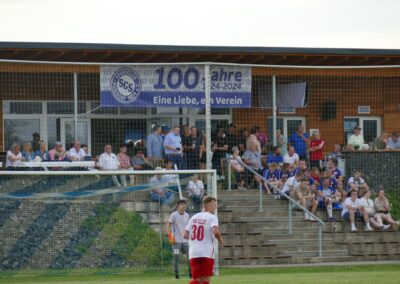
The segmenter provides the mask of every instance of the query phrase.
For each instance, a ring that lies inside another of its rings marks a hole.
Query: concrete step
[[[271,257],[278,255],[279,250],[276,246],[272,245],[264,246],[266,245],[251,246],[245,245],[247,246],[230,246],[232,247],[223,246],[219,248],[219,257],[226,258],[226,257],[241,258],[264,257],[266,256]]]
[[[282,254],[291,256],[292,258],[297,257],[318,257],[319,253],[318,248],[314,248],[316,249],[309,250],[293,251],[283,251]],[[325,257],[338,257],[349,256],[349,254],[348,250],[323,250],[322,252],[322,256]]]
[[[398,243],[377,243],[367,244],[365,243],[361,244],[355,243],[348,246],[350,256],[351,255],[400,255],[400,247]]]
[[[289,246],[293,245],[302,246],[309,246],[318,245],[319,241],[316,237],[312,239],[276,239],[266,240],[262,243],[267,244],[274,244],[278,246]],[[323,238],[322,243],[323,246],[329,246],[333,244],[333,239],[331,238]]]
[[[260,234],[253,235],[243,234],[222,234],[224,239],[224,246],[239,246],[266,245],[271,245],[271,243],[264,243],[264,236]]]
[[[259,212],[259,207],[258,205],[252,206],[231,205],[230,205],[227,205],[220,211],[227,210],[235,212],[255,212],[253,213]],[[277,206],[273,205],[275,206],[262,207],[264,208],[262,210],[265,212],[272,212],[270,211],[276,212],[274,211],[288,212],[288,210],[286,206]]]
[[[400,232],[375,232],[371,232],[343,233],[338,233],[332,234],[335,243],[344,243],[348,244],[361,243],[373,244],[374,243],[400,243]]]

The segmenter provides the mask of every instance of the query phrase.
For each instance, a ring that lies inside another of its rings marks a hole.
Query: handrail
[[[235,160],[238,162],[248,170],[252,173],[258,176],[270,186],[276,191],[278,192],[293,203],[299,207],[306,213],[310,214],[314,219],[322,225],[323,225],[324,227],[325,223],[311,212],[309,211],[305,208],[299,203],[291,197],[283,192],[282,192],[274,185],[273,185],[266,179],[261,175],[251,168],[246,164],[243,162],[234,158],[224,158],[227,160]]]
[[[295,206],[301,209],[304,213],[308,214],[312,217],[319,223],[318,226],[319,251],[319,257],[322,257],[322,228],[325,224],[323,221],[311,212],[305,208],[299,203],[291,197],[285,193],[280,191],[275,185],[273,185],[266,179],[258,173],[253,169],[243,162],[233,157],[228,157],[223,159],[226,161],[233,160],[235,160],[250,172],[259,177],[264,181],[271,187],[274,188],[272,189],[285,197],[285,198],[289,200],[289,234],[292,234],[292,221],[291,214],[292,206],[295,207]],[[230,175],[228,178],[229,182],[230,180]],[[230,164],[229,165],[228,164],[230,170]]]

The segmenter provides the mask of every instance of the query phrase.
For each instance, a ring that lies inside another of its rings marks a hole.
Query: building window
[[[47,113],[50,114],[74,114],[74,102],[48,102],[47,105]],[[86,113],[86,102],[78,102],[78,113],[83,114],[81,113]]]
[[[17,144],[22,145],[25,143],[33,141],[33,134],[36,133],[40,135],[40,119],[4,119],[4,132],[5,140],[4,138],[5,146],[5,150],[9,150],[13,143],[19,143]]]
[[[4,114],[42,114],[42,102],[28,102],[22,101],[24,102],[19,102],[15,101],[17,102],[4,102]]]
[[[348,140],[353,133],[354,127],[358,125],[362,128],[361,133],[363,136],[365,143],[369,144],[372,143],[375,138],[380,134],[381,130],[381,117],[346,117],[344,120],[345,146]]]

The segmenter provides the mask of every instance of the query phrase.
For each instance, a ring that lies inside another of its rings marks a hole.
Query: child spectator
[[[286,163],[283,163],[281,171],[281,179],[283,185],[291,175],[290,168],[290,164]],[[292,169],[293,171],[293,166]]]
[[[263,184],[267,192],[267,194],[272,194],[274,191],[272,186],[275,186],[279,188],[282,186],[282,183],[280,179],[280,172],[276,163],[271,163],[270,165],[269,163],[268,169],[265,171],[263,177],[269,182],[265,182],[265,180]]]
[[[320,176],[320,172],[319,168],[316,167],[312,168],[311,177],[312,178],[313,178],[317,185],[320,185],[321,181]]]
[[[358,196],[361,197],[363,195],[362,192],[369,189],[369,187],[368,185],[362,177],[362,173],[361,170],[357,169],[354,172],[353,176],[349,178],[347,186],[347,191],[350,192],[350,191],[355,190],[358,192]]]
[[[323,177],[322,182],[322,183],[318,188],[318,193],[319,207],[322,208],[327,208],[328,217],[330,222],[336,221],[336,219],[333,215],[333,202],[335,194],[335,189],[330,186],[330,181],[328,177]]]

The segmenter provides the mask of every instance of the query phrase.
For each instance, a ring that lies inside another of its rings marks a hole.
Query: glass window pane
[[[17,143],[21,145],[28,142],[34,142],[33,135],[35,133],[40,135],[40,119],[4,119],[4,132],[5,140],[4,138],[5,146],[5,150],[9,150],[12,144]],[[37,144],[36,142],[32,144]]]
[[[47,125],[48,133],[47,131],[48,138],[48,142],[47,140],[48,146],[48,148],[51,149],[53,148],[56,141],[60,141],[61,140],[60,135],[60,119],[58,118],[48,118],[47,121]]]
[[[350,137],[353,133],[353,131],[354,127],[360,124],[359,118],[345,118],[344,121],[344,130],[345,136],[344,134],[345,140],[345,145],[347,145],[347,142]]]
[[[269,138],[272,142],[273,136],[272,137],[273,129],[273,118],[269,117],[271,118],[268,118],[268,133],[267,133]],[[284,122],[283,118],[277,118],[277,129],[281,129],[282,133],[283,135],[284,133]]]
[[[146,115],[147,113],[147,108],[141,107],[122,107],[120,108],[121,114],[142,114]]]
[[[211,108],[211,114],[214,115],[229,115],[230,113],[230,109],[228,108]],[[193,110],[194,114],[205,115],[205,108],[194,108]]]
[[[42,102],[8,102],[4,104],[4,113],[7,114],[42,114]]]
[[[363,123],[363,135],[365,143],[368,143],[366,144],[373,142],[374,139],[378,136],[377,129],[378,124],[377,120],[364,120]]]
[[[74,103],[72,102],[48,102],[47,105],[47,113],[50,114],[73,114],[74,112]],[[86,102],[78,102],[78,113],[86,113]]]
[[[99,108],[100,104],[99,102],[91,102],[91,113],[94,114],[118,114],[118,107],[100,107]]]

